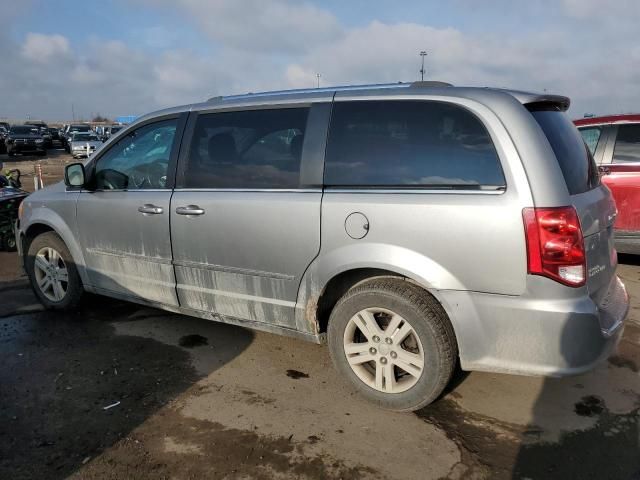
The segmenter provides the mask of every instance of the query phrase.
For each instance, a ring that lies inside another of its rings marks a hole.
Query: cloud
[[[419,79],[420,49],[429,51],[426,63],[427,78],[448,81],[457,85],[476,85],[550,91],[572,97],[572,115],[581,117],[584,112],[615,113],[640,109],[637,86],[640,81],[640,51],[634,26],[640,22],[640,5],[622,0],[615,9],[620,19],[602,19],[600,2],[593,0],[547,2],[514,9],[509,2],[499,0],[489,6],[482,19],[504,9],[507,19],[483,30],[480,24],[467,28],[439,27],[418,23],[375,20],[356,26],[346,26],[332,13],[312,3],[283,0],[162,0],[153,3],[155,16],[167,22],[143,26],[125,42],[123,38],[90,38],[83,42],[72,42],[64,35],[33,32],[19,38],[0,30],[0,58],[4,59],[0,88],[5,94],[0,116],[19,118],[29,115],[61,120],[70,118],[71,105],[86,118],[95,111],[108,115],[139,114],[173,105],[202,101],[211,96],[273,89],[314,87],[320,72],[322,85],[408,81]],[[185,32],[200,32],[204,45],[182,41]],[[475,2],[456,0],[461,12],[468,11]],[[517,19],[529,27],[514,30],[509,19]],[[179,20],[180,32],[171,27]],[[151,0],[138,0],[148,6]]]
[[[35,33],[29,33],[26,38],[25,42],[22,46],[22,55],[27,59],[34,62],[43,63],[48,63],[59,60],[66,57],[70,54],[70,50],[69,41],[64,36],[56,34],[54,35],[47,35]]]
[[[331,40],[342,34],[342,28],[333,14],[310,3],[290,0],[172,0],[164,4],[182,11],[197,23],[202,30],[212,39],[228,48],[281,54],[307,51],[322,42]]]

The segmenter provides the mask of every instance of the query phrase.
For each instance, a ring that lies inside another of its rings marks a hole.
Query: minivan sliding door
[[[181,156],[177,184],[171,203],[171,235],[178,296],[181,307],[250,321],[271,323],[294,329],[296,300],[301,277],[320,249],[321,165],[314,167],[306,163],[313,145],[313,133],[308,130],[314,116],[309,105],[283,108],[269,108],[192,114],[185,142],[189,142],[187,152]],[[323,106],[328,120],[329,104]]]

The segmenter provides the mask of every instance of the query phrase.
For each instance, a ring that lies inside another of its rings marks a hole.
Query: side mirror
[[[74,163],[66,166],[65,171],[64,179],[65,183],[68,187],[83,187],[85,184],[85,171],[83,163]]]

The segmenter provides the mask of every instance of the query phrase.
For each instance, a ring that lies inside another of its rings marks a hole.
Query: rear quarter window
[[[333,108],[325,165],[324,183],[328,186],[466,189],[502,189],[506,184],[496,150],[486,129],[477,117],[462,107],[442,102],[390,100],[386,101],[353,101],[336,103]]]
[[[640,162],[640,124],[631,124],[627,125],[619,125],[614,149],[613,158],[613,163],[626,163],[631,162],[636,163]]]
[[[602,131],[602,127],[588,127],[584,128],[579,128],[580,133],[584,140],[591,154],[594,155],[600,140]]]
[[[599,177],[596,165],[591,152],[580,133],[564,113],[554,108],[548,109],[534,109],[531,113],[544,133],[554,153],[563,174],[568,190],[571,195],[579,194],[590,190],[599,185]]]

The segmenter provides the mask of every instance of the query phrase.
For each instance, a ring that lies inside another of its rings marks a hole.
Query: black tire
[[[67,247],[61,238],[54,232],[46,232],[34,238],[29,245],[25,262],[25,268],[32,288],[42,305],[48,309],[68,311],[77,307],[81,300],[84,292],[83,286],[74,261]],[[46,297],[37,284],[34,268],[36,254],[44,247],[50,247],[56,250],[64,262],[67,269],[68,279],[66,292],[63,298],[59,301],[53,301]]]
[[[365,398],[382,408],[400,412],[417,410],[431,403],[439,397],[450,380],[457,361],[457,344],[453,329],[446,313],[438,301],[422,288],[406,280],[390,277],[381,277],[364,281],[351,288],[338,302],[331,313],[328,326],[328,341],[331,357],[335,367],[357,390]],[[350,319],[363,309],[373,307],[387,309],[400,315],[410,324],[422,344],[424,353],[424,367],[415,385],[402,393],[385,393],[366,384],[358,377],[349,364],[344,347],[344,334]]]
[[[16,251],[16,242],[15,237],[11,234],[10,234],[4,238],[2,242],[2,247],[5,251],[12,252]]]

